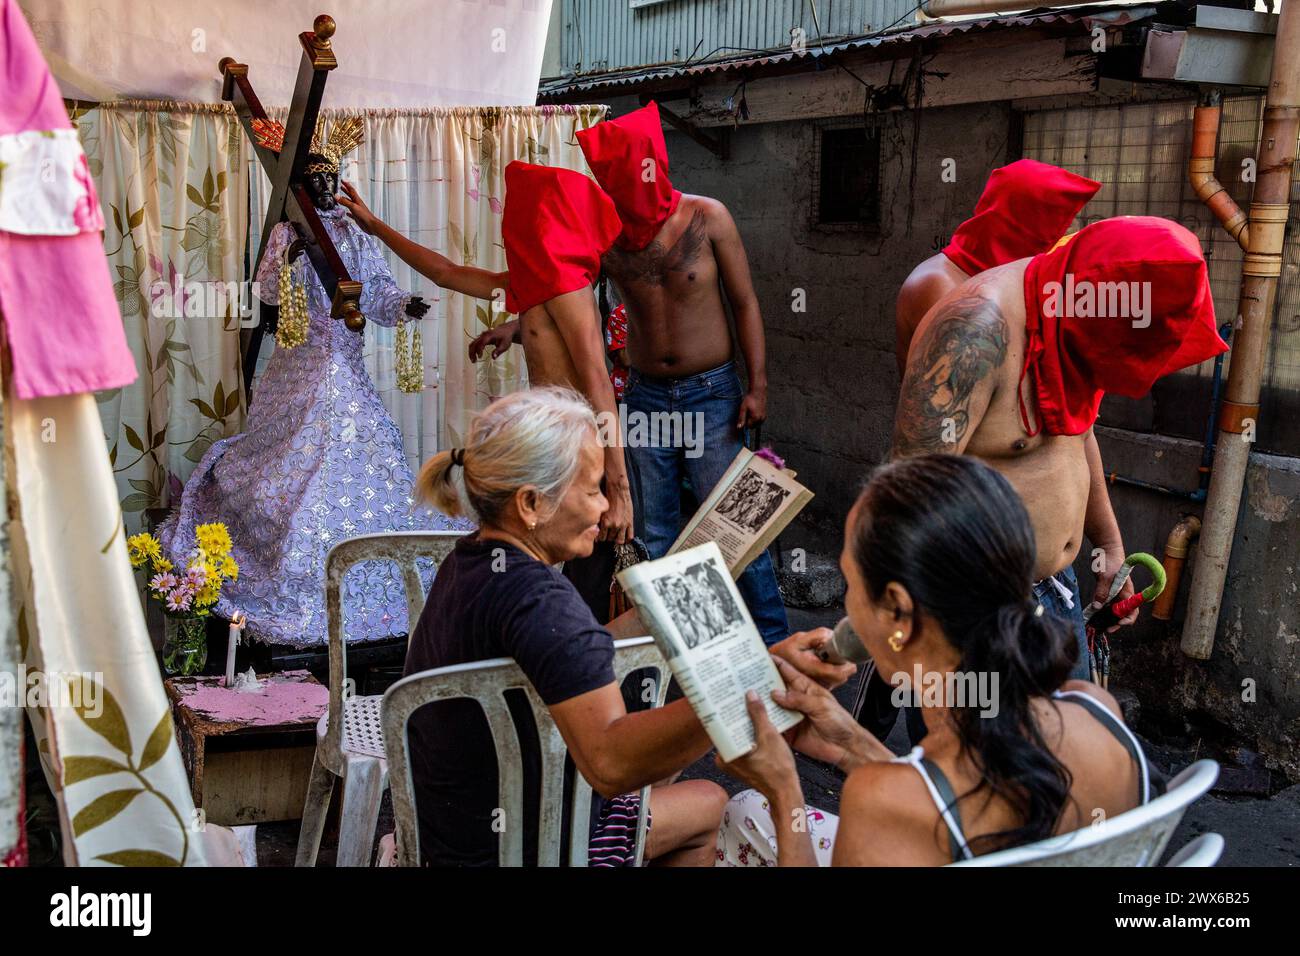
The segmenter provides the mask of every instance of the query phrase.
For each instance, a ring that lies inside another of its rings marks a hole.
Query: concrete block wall
[[[1269,764],[1293,780],[1300,779],[1300,459],[1257,454],[1251,457],[1214,651],[1209,661],[1188,659],[1178,647],[1195,553],[1190,552],[1172,622],[1156,622],[1145,609],[1136,625],[1119,633],[1112,642],[1112,682],[1136,690],[1146,713],[1167,719],[1204,716],[1244,736]],[[1106,471],[1189,490],[1195,488],[1201,452],[1200,443],[1102,426],[1097,431]],[[1142,489],[1113,486],[1110,495],[1129,552],[1146,551],[1161,558],[1168,533],[1183,514],[1202,515],[1202,506]],[[1075,564],[1087,600],[1095,583],[1086,549]]]
[[[783,536],[783,544],[837,551],[844,518],[864,477],[888,452],[899,382],[894,347],[894,305],[897,289],[915,264],[932,254],[975,205],[990,170],[1006,162],[1010,111],[1004,103],[926,110],[917,129],[912,113],[882,114],[881,211],[879,230],[848,231],[819,228],[812,223],[816,130],[812,121],[757,124],[735,130],[731,139],[731,159],[723,162],[682,134],[667,134],[673,184],[682,191],[709,195],[727,204],[744,240],[765,320],[769,385],[768,419],[762,435],[817,493],[798,525]],[[943,160],[956,159],[956,180],[942,182]],[[803,290],[807,311],[792,311],[796,290]]]

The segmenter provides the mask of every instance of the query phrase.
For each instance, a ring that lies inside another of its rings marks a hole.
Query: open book
[[[742,448],[714,488],[688,523],[667,553],[671,555],[710,541],[717,542],[733,579],[738,577],[749,564],[764,551],[814,495],[811,491],[794,480],[795,472],[780,469],[748,449]]]
[[[627,568],[618,575],[618,581],[635,606],[723,760],[730,761],[753,750],[756,741],[745,698],[746,690],[753,688],[765,704],[769,718],[781,732],[801,721],[803,715],[781,708],[771,700],[771,691],[785,687],[725,565],[722,553],[714,542],[709,543]]]

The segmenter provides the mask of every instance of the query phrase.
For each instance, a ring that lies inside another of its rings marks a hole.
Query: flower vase
[[[201,673],[207,661],[206,618],[170,616],[165,617],[165,639],[163,649],[163,669],[168,676],[191,676]]]

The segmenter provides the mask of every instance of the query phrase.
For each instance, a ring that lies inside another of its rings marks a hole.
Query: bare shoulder
[[[1008,335],[1008,323],[1001,307],[999,289],[979,275],[942,294],[920,321],[916,329],[913,348],[909,353],[909,368],[916,362],[928,369],[940,354],[953,353],[977,357],[979,369],[983,374],[1002,364],[1006,355]]]
[[[698,210],[706,215],[722,215],[731,216],[725,204],[716,198],[695,194],[682,193],[681,205],[685,206],[693,212]]]
[[[953,288],[953,282],[937,260],[942,257],[936,255],[924,261],[914,268],[900,288],[896,308],[896,313],[900,321],[909,321],[913,329],[934,304]]]
[[[841,796],[840,817],[835,846],[835,865],[848,866],[898,865],[932,865],[943,861],[941,848],[935,838],[937,814],[919,775],[911,766],[903,763],[878,762],[864,765],[854,770],[846,779]]]
[[[735,231],[736,227],[732,216],[725,203],[711,197],[684,193],[680,206],[692,220],[698,215],[706,225],[711,235],[721,232]]]
[[[930,453],[962,453],[982,418],[998,385],[1008,355],[1009,327],[1000,303],[999,289],[979,276],[946,294],[923,318],[909,344],[895,421],[893,457]]]
[[[1080,680],[1068,680],[1060,687],[1061,691],[1072,691],[1086,694],[1102,704],[1123,722],[1123,713],[1115,697],[1104,688],[1090,681]]]

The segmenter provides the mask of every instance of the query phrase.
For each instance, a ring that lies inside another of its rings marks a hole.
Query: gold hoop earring
[[[899,653],[903,648],[903,633],[901,629],[896,631],[889,637],[888,642],[891,648],[895,653]]]

